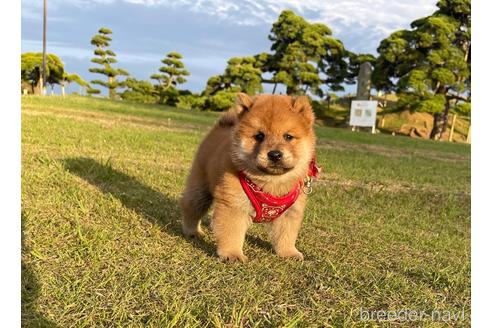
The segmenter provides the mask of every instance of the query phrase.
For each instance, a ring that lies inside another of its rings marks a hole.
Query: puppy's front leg
[[[215,206],[212,222],[212,230],[217,243],[217,252],[221,260],[246,262],[247,258],[243,252],[243,247],[246,233],[251,221],[246,211],[242,208],[234,208],[218,202]]]
[[[273,221],[271,229],[271,237],[273,246],[275,251],[278,256],[286,258],[291,257],[303,260],[304,256],[300,251],[298,251],[295,245],[296,241],[301,225],[303,217],[306,198],[305,196],[301,194],[295,204],[290,208],[280,217]]]

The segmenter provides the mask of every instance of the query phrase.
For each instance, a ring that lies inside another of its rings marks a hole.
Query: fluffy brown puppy
[[[307,97],[301,96],[296,98],[282,95],[261,95],[253,97],[240,93],[237,99],[237,104],[227,112],[211,130],[200,145],[193,163],[180,203],[182,210],[182,226],[184,234],[188,236],[201,236],[203,232],[199,222],[214,202],[214,208],[211,226],[217,245],[217,252],[221,260],[238,261],[246,262],[247,258],[243,252],[243,246],[247,230],[256,212],[242,187],[238,177],[240,171],[265,192],[278,197],[287,194],[306,177],[311,160],[314,156],[315,138],[313,127],[314,115]],[[301,191],[296,202],[279,217],[270,223],[272,244],[277,255],[281,257],[292,257],[303,260],[303,254],[297,250],[295,244],[301,224],[307,196]]]

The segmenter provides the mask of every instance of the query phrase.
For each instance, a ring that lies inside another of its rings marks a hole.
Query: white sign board
[[[352,126],[371,127],[375,127],[376,122],[377,106],[377,101],[352,101],[351,103],[350,120],[349,125]]]

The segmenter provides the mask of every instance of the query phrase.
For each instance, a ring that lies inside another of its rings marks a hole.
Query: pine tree
[[[64,71],[63,78],[60,83],[61,92],[62,96],[65,96],[65,88],[69,85],[74,82],[78,84],[79,86],[84,88],[87,89],[89,85],[86,81],[81,78],[78,74],[70,74]]]
[[[326,25],[319,23],[309,23],[302,17],[289,10],[285,10],[280,15],[277,21],[273,24],[269,38],[272,43],[271,49],[273,54],[261,54],[254,57],[262,64],[261,68],[264,73],[269,72],[274,76],[270,79],[262,79],[262,83],[274,83],[274,93],[279,82],[287,87],[287,94],[304,94],[309,91],[320,96],[325,92],[320,88],[324,85],[333,91],[343,90],[342,84],[347,77],[349,62],[349,53],[345,50],[342,41],[333,38],[331,29]]]
[[[223,74],[221,75],[212,76],[207,82],[207,86],[205,92],[206,95],[212,96],[216,93],[222,90],[231,91],[232,89],[252,95],[263,90],[261,83],[261,75],[262,71],[255,66],[256,60],[254,57],[233,57],[228,60],[228,64]]]
[[[151,79],[157,80],[158,84],[159,99],[159,103],[164,103],[167,96],[170,91],[178,85],[186,82],[185,76],[191,75],[186,69],[182,61],[183,56],[176,52],[170,52],[161,61],[164,65],[158,69],[161,73],[151,75]]]
[[[112,40],[110,36],[112,32],[110,29],[102,27],[98,32],[91,40],[91,44],[95,46],[94,54],[96,57],[92,58],[91,62],[101,65],[101,68],[89,68],[90,73],[94,73],[101,74],[107,77],[107,81],[97,80],[93,80],[90,82],[108,88],[109,98],[114,99],[116,98],[116,92],[117,88],[124,87],[126,82],[122,81],[118,81],[117,76],[129,76],[128,72],[122,69],[112,67],[112,64],[117,64],[116,55],[112,50],[108,49]],[[99,94],[101,90],[90,88],[86,91],[90,94]]]
[[[437,3],[438,10],[431,15],[414,21],[411,25],[412,29],[397,31],[381,42],[378,50],[379,56],[376,62],[372,80],[374,85],[381,90],[398,92],[399,96],[398,105],[403,108],[434,114],[434,124],[430,138],[439,139],[445,130],[449,111],[457,109],[469,108],[471,100],[471,63],[470,59],[471,45],[471,7],[470,0],[442,0]]]
[[[31,89],[34,94],[40,94],[42,89],[40,84],[42,61],[42,53],[23,53],[21,56],[21,80],[31,85]],[[60,58],[53,54],[47,54],[47,63],[46,67],[47,71],[46,77],[47,83],[54,87],[54,84],[60,84],[64,74],[64,65]]]

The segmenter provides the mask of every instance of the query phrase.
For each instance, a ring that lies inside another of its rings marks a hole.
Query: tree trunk
[[[277,82],[274,83],[274,87],[272,93],[273,94],[275,94],[277,86]]]
[[[432,131],[430,135],[430,139],[436,140],[440,140],[443,134],[446,130],[450,105],[449,101],[447,98],[444,111],[440,113],[435,113],[434,116],[434,122]]]
[[[115,97],[115,89],[112,85],[112,82],[113,84],[115,78],[112,76],[108,76],[109,87],[108,88],[109,97],[110,99],[114,99]]]
[[[430,139],[434,140],[438,140],[438,136],[440,135],[440,131],[442,130],[443,122],[443,113],[434,113],[434,118],[433,127],[430,135]]]
[[[439,80],[436,84],[436,87],[434,91],[434,94],[435,96],[441,87]]]
[[[43,81],[42,77],[40,77],[37,84],[36,85],[34,89],[34,94],[37,95],[42,95],[43,93]]]
[[[158,103],[163,105],[164,101],[165,96],[164,98],[165,91],[164,86],[161,81],[159,88],[159,98]]]
[[[173,76],[169,77],[168,81],[164,90],[165,91],[166,91],[171,87],[173,80],[172,81],[172,77]]]
[[[448,119],[450,107],[450,100],[448,99],[446,99],[446,105],[445,110],[443,114],[443,123],[442,128],[439,135],[439,139],[441,139],[444,132],[446,132]]]
[[[61,94],[63,98],[65,95],[65,85],[63,84],[61,84],[60,88],[61,86]]]
[[[168,80],[165,85],[162,85],[162,89],[161,89],[159,102],[160,104],[164,104],[166,99],[166,94],[167,90],[172,86],[173,79],[172,81],[172,75]]]

